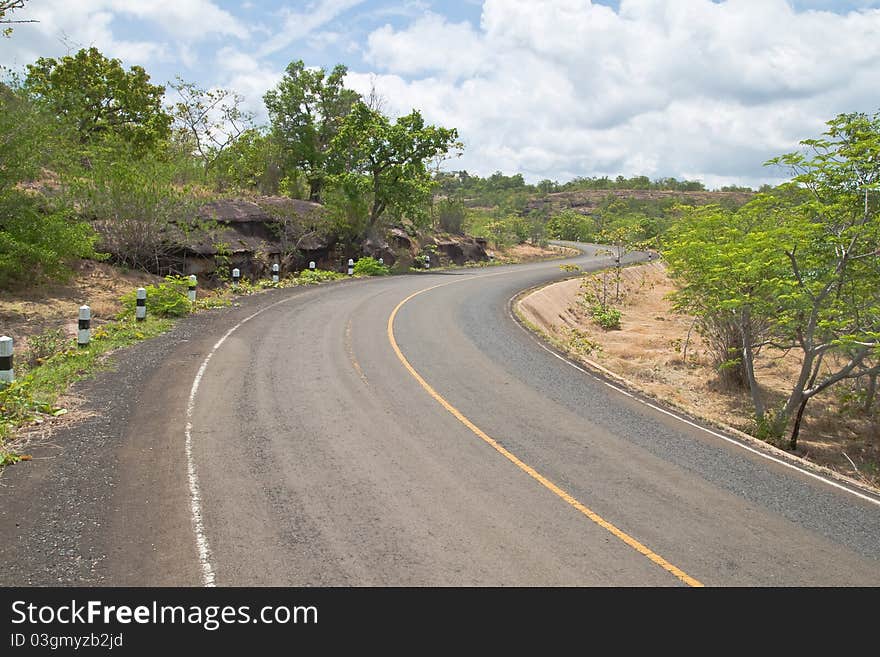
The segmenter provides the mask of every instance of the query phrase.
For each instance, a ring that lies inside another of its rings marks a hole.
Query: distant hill
[[[680,201],[689,205],[706,205],[714,203],[739,206],[749,201],[755,194],[750,192],[736,191],[731,192],[711,191],[685,191],[628,189],[605,189],[558,192],[549,194],[529,200],[526,205],[526,211],[539,210],[549,210],[551,214],[570,207],[583,214],[593,214],[610,195],[620,199],[649,202]]]

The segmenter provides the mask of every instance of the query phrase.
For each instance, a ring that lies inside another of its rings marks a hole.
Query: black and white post
[[[430,266],[430,257],[427,253],[424,257],[424,268],[429,270]]]
[[[240,271],[237,267],[232,270],[232,283],[233,289],[237,288],[240,277]]]
[[[9,384],[14,382],[13,357],[13,339],[7,335],[0,337],[0,384]]]
[[[275,284],[279,282],[279,268],[280,268],[278,263],[276,263],[272,265],[272,280]]]
[[[79,347],[88,347],[90,340],[90,327],[91,313],[89,305],[84,305],[79,308],[78,335],[77,342]]]
[[[310,261],[309,265],[309,269],[312,271],[315,271],[316,265],[315,261]]]
[[[348,266],[347,273],[348,271],[348,276],[353,276],[354,268],[354,261],[351,257],[348,260]]]
[[[378,261],[380,266],[384,266],[384,259],[380,257]]]
[[[135,312],[136,321],[144,321],[146,317],[146,292],[145,288],[141,287],[136,290],[136,314]]]
[[[188,297],[190,302],[194,303],[196,299],[197,279],[196,275],[189,275],[188,292]]]

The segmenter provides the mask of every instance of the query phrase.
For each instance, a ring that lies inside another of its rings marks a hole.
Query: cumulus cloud
[[[18,31],[5,47],[8,65],[20,67],[42,56],[58,56],[83,47],[97,46],[106,56],[119,58],[128,64],[150,65],[159,62],[172,62],[177,56],[187,65],[195,64],[197,57],[192,45],[217,36],[246,38],[250,32],[235,17],[209,0],[176,0],[172,3],[158,3],[153,0],[43,0],[27,4],[27,18],[37,21]],[[125,21],[138,21],[137,39],[117,36],[123,31],[119,24]]]
[[[547,177],[561,180],[580,175],[634,175],[690,177],[721,184],[742,181],[753,185],[779,174],[761,168],[768,157],[796,148],[798,140],[821,133],[824,121],[843,111],[877,111],[876,90],[880,77],[880,10],[868,9],[846,13],[798,10],[784,0],[712,2],[708,0],[621,0],[618,10],[584,0],[485,0],[479,26],[451,22],[431,12],[400,29],[385,25],[369,35],[365,60],[381,72],[374,83],[397,113],[420,107],[430,120],[458,127],[469,149],[459,165],[483,174],[497,170],[522,172],[533,180]],[[352,73],[350,83],[361,91],[369,77]]]

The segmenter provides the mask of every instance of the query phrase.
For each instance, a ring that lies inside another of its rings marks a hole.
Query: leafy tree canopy
[[[80,49],[75,55],[59,58],[39,58],[35,64],[28,65],[25,87],[39,103],[48,109],[73,131],[82,146],[100,146],[106,137],[118,137],[137,152],[144,152],[155,147],[169,137],[171,118],[162,108],[163,86],[151,84],[149,76],[141,66],[133,66],[126,72],[118,59],[108,59],[95,48]]]

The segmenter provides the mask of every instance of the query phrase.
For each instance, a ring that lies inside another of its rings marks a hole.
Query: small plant
[[[64,331],[60,329],[51,329],[37,335],[30,336],[27,341],[27,348],[24,352],[24,357],[22,362],[27,369],[32,369],[42,364],[45,360],[66,349],[72,346]]]
[[[240,279],[236,285],[231,288],[233,293],[239,295],[249,295],[253,294],[258,290],[260,286],[246,279]]]
[[[344,275],[333,271],[317,269],[313,270],[309,269],[301,272],[296,280],[298,285],[318,284],[327,281],[337,280],[344,277]]]
[[[603,306],[600,304],[595,304],[590,309],[590,313],[594,320],[605,330],[616,330],[620,329],[621,312],[618,310],[609,306]]]
[[[374,257],[365,257],[359,259],[354,266],[353,272],[355,276],[381,276],[388,275],[390,272],[389,268],[383,264],[380,264]]]
[[[580,354],[587,355],[600,349],[600,346],[589,338],[588,334],[576,328],[569,328],[567,332],[567,346],[573,351]]]
[[[558,266],[562,271],[567,272],[579,272],[581,268],[577,265],[571,264],[562,264]]]
[[[165,317],[180,317],[189,314],[193,308],[188,296],[188,278],[180,276],[165,276],[165,282],[157,285],[150,285],[146,287],[146,304],[148,316]],[[135,314],[136,300],[136,290],[132,290],[121,298],[124,309],[118,318],[122,319],[131,317]]]
[[[257,286],[262,289],[279,289],[285,287],[284,281],[280,280],[276,282],[271,279],[262,279],[257,282]]]

